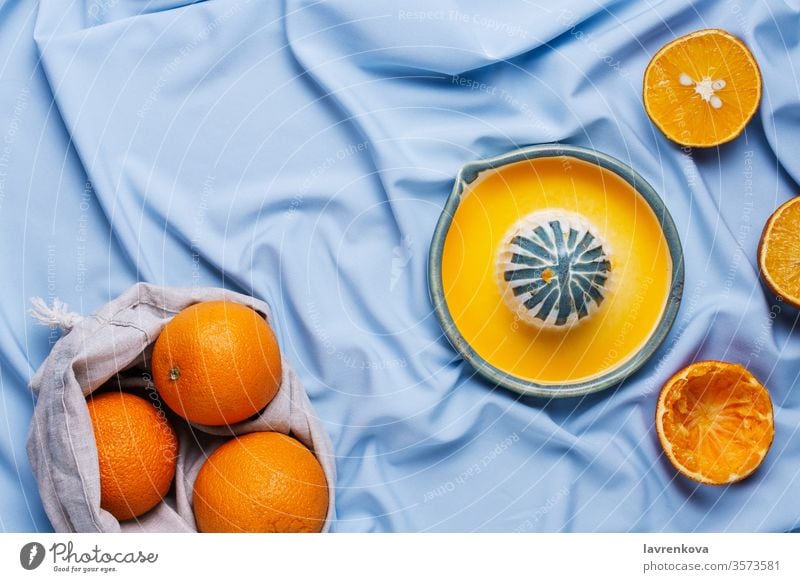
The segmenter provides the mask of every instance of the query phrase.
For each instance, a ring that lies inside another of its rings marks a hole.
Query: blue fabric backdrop
[[[174,286],[223,286],[263,298],[275,308],[282,349],[296,368],[332,437],[338,456],[337,531],[784,531],[800,528],[800,339],[796,313],[776,301],[760,284],[754,257],[762,225],[776,206],[796,194],[800,173],[800,3],[796,1],[586,1],[485,3],[477,0],[340,2],[217,0],[195,3],[164,0],[6,0],[0,3],[0,229],[1,331],[0,531],[49,530],[23,450],[33,401],[25,385],[56,337],[26,316],[28,296],[59,297],[86,314],[139,280]],[[557,141],[599,148],[631,165],[660,191],[680,230],[687,261],[685,300],[671,334],[648,366],[617,388],[585,399],[551,402],[520,397],[479,380],[446,343],[432,313],[425,276],[429,239],[456,172],[463,163],[523,145]],[[697,357],[742,361],[770,388],[776,411],[776,441],[761,470],[742,484],[721,488],[701,487],[677,475],[662,455],[652,424],[658,387],[675,371]],[[641,104],[641,73],[656,49],[677,36],[704,27],[724,27],[748,43],[763,69],[764,93],[760,111],[738,140],[719,149],[686,151],[670,143],[649,123]]]

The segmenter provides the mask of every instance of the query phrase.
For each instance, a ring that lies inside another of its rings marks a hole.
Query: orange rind
[[[666,455],[680,473],[698,482],[713,485],[725,485],[739,481],[751,475],[763,461],[771,445],[774,435],[774,422],[772,402],[767,389],[745,368],[738,364],[716,361],[701,361],[684,368],[665,384],[659,396],[656,414],[656,428],[659,439]]]

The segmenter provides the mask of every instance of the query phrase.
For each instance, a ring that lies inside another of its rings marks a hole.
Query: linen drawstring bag
[[[138,518],[121,522],[100,507],[100,478],[94,434],[86,404],[86,397],[99,388],[110,386],[136,393],[167,409],[157,397],[148,366],[154,342],[165,325],[174,315],[194,303],[221,300],[237,302],[252,308],[272,323],[268,306],[262,301],[227,290],[212,288],[168,288],[139,283],[88,317],[68,312],[65,305],[56,300],[50,308],[40,299],[34,299],[32,315],[44,324],[61,327],[65,332],[34,376],[30,386],[37,398],[27,444],[27,450],[46,513],[56,532],[196,532],[192,506],[193,483],[204,461],[220,444],[238,435],[259,431],[275,431],[290,435],[300,441],[314,453],[325,473],[329,492],[329,505],[323,531],[328,531],[334,518],[335,464],[332,444],[315,413],[304,389],[288,362],[283,360],[281,385],[276,396],[257,416],[234,425],[215,427],[192,425],[166,410],[180,442],[174,484],[167,497],[156,507]]]

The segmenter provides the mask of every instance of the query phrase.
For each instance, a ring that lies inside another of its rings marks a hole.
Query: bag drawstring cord
[[[78,323],[84,318],[78,313],[69,311],[68,305],[57,298],[53,298],[52,307],[49,307],[44,299],[40,297],[33,297],[29,299],[33,307],[29,310],[29,314],[41,324],[54,328],[59,328],[68,332]]]

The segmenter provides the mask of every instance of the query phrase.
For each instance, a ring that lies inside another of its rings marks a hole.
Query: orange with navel
[[[152,357],[153,381],[166,404],[179,415],[193,423],[218,426],[242,421],[256,414],[270,402],[279,389],[282,371],[280,351],[274,333],[262,316],[248,307],[234,302],[215,301],[195,304],[181,311],[164,327],[155,344]]]
[[[716,361],[701,361],[693,364],[680,371],[665,384],[659,397],[656,414],[656,430],[665,453],[677,470],[687,477],[705,484],[722,485],[742,480],[752,474],[764,459],[773,440],[774,430],[773,406],[768,391],[747,369],[738,364]]]
[[[329,495],[325,473],[313,453],[298,441],[284,434],[273,432],[257,432],[238,437],[225,443],[209,456],[199,472],[194,485],[193,506],[198,528],[201,532],[279,532],[284,533],[307,532],[319,532],[324,525],[327,514]]]
[[[87,405],[93,428],[98,455],[101,491],[101,506],[121,521],[140,516],[156,506],[169,491],[175,472],[178,447],[177,436],[165,416],[145,399],[124,392],[110,392],[88,398]]]
[[[730,141],[740,134],[758,108],[761,97],[761,74],[755,59],[743,42],[731,34],[719,29],[705,29],[681,37],[667,44],[656,53],[645,70],[643,86],[644,107],[651,120],[669,139],[684,146],[711,147]]]

